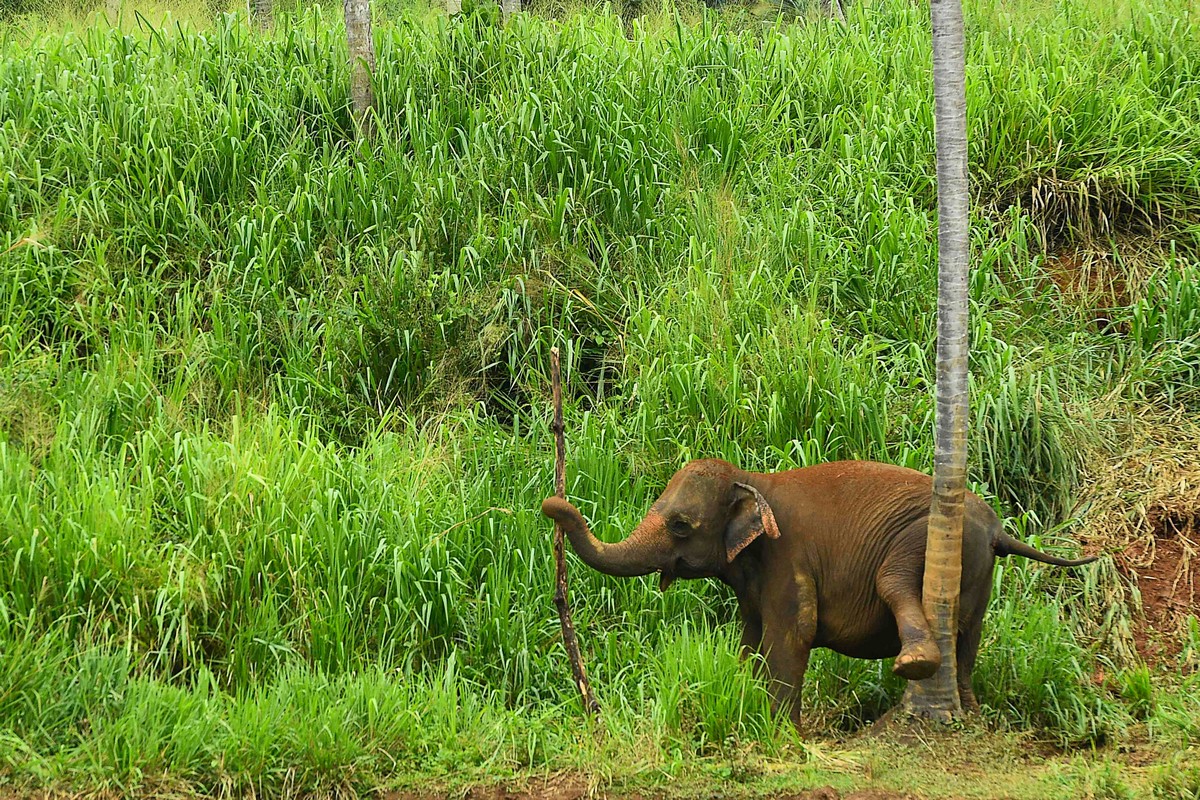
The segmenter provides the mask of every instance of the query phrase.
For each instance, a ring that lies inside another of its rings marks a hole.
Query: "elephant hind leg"
[[[885,562],[877,578],[877,591],[894,615],[901,644],[901,649],[893,664],[893,672],[908,680],[922,680],[932,676],[941,665],[941,654],[924,613],[918,587],[913,586],[913,571],[905,568],[906,564],[889,564]]]
[[[960,703],[964,711],[970,713],[975,713],[979,711],[980,707],[973,691],[972,676],[980,643],[982,630],[982,617],[972,622],[958,634],[956,644],[957,678]]]
[[[930,677],[936,673],[941,663],[941,654],[924,614],[922,606],[918,599],[910,597],[898,598],[894,604],[889,603],[895,615],[901,640],[901,651],[894,661],[893,672],[908,680],[922,680]]]

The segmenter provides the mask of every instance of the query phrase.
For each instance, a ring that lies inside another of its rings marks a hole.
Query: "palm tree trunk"
[[[268,31],[273,28],[273,10],[271,0],[252,0],[251,6],[254,18],[261,30]]]
[[[943,656],[939,671],[928,680],[910,683],[904,699],[904,708],[913,715],[945,721],[961,715],[955,653],[958,606],[962,564],[962,538],[966,473],[968,405],[968,272],[969,236],[965,77],[965,39],[961,0],[931,0],[934,76],[939,220],[938,242],[939,246],[936,437],[933,494],[928,532],[923,591],[923,606]]]
[[[460,14],[462,9],[462,4],[461,0],[446,0],[446,13],[450,16],[454,16]]]
[[[502,18],[506,24],[514,13],[521,11],[521,0],[501,0]]]
[[[120,0],[106,0],[105,10],[108,21],[111,25],[116,26],[118,23],[120,15]]]
[[[372,37],[369,0],[344,0],[344,10],[351,71],[351,97],[355,121],[361,134],[365,136],[373,135],[373,126],[371,115],[375,102],[372,89],[372,77],[375,67],[375,55]]]

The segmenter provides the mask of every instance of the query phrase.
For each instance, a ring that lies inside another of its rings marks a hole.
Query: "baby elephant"
[[[798,722],[800,688],[812,647],[825,647],[852,657],[870,659],[896,657],[892,670],[908,680],[921,680],[935,674],[941,657],[923,612],[921,597],[932,478],[907,468],[866,461],[839,461],[773,474],[746,473],[721,460],[697,460],[677,472],[636,529],[620,543],[606,544],[594,538],[576,507],[556,496],[543,501],[542,512],[560,524],[581,560],[604,574],[625,577],[659,572],[662,591],[676,578],[716,578],[733,587],[743,624],[742,653],[758,650],[764,655],[776,708],[787,709]],[[1096,559],[1067,560],[1044,554],[1004,533],[998,516],[982,499],[968,492],[966,496],[957,654],[959,690],[964,709],[978,708],[970,683],[997,556],[1016,555],[1059,566],[1080,566]]]

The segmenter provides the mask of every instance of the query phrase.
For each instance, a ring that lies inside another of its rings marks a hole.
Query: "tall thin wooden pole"
[[[581,694],[584,710],[591,715],[599,714],[599,706],[588,680],[576,636],[569,604],[567,572],[564,549],[564,532],[557,522],[554,527],[553,549],[556,566],[556,580],[554,603],[558,612],[564,644],[569,658],[575,682]],[[553,406],[554,414],[552,428],[555,438],[555,491],[558,497],[565,499],[565,447],[559,350],[555,346],[550,350]]]

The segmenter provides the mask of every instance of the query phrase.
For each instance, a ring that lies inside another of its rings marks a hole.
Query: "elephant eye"
[[[677,517],[669,521],[668,528],[672,535],[682,538],[690,535],[692,531],[692,527],[687,521],[679,517]]]

